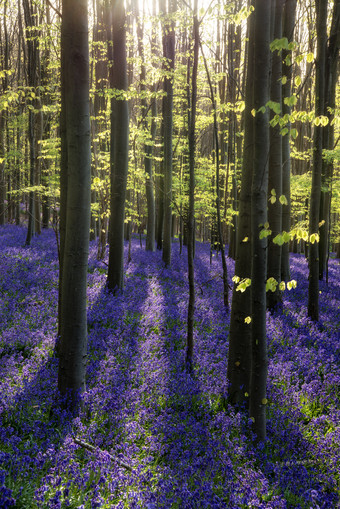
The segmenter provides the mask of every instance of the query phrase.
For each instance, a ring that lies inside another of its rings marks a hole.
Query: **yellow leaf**
[[[265,398],[263,398],[261,402],[264,406],[265,405],[268,403],[268,400]]]
[[[244,320],[245,323],[250,324],[251,322],[251,317],[249,316],[247,316]]]

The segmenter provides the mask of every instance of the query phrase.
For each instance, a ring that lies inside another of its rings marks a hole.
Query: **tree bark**
[[[150,134],[144,145],[144,158],[145,180],[145,185],[147,205],[147,222],[146,251],[155,252],[155,207],[153,165],[153,145],[156,133],[156,127],[157,105],[156,98],[153,97],[151,107],[151,121]],[[138,1],[136,3],[138,49],[141,59],[140,87],[141,95],[141,107],[142,123],[145,135],[148,130],[148,122],[147,117],[148,107],[145,95],[146,91],[146,73],[144,57],[143,27],[139,12]],[[153,54],[155,50],[154,46],[156,34],[153,31],[152,42]]]
[[[268,158],[269,154],[269,131],[268,127],[269,115],[266,105],[269,98],[270,68],[270,38],[271,4],[268,0],[255,0],[255,38],[254,59],[255,63],[254,74],[254,105],[256,113],[254,123],[254,165],[251,194],[252,234],[251,304],[252,344],[251,379],[249,408],[251,417],[254,421],[254,429],[258,440],[263,441],[266,437],[266,389],[268,360],[267,355],[266,320],[266,289],[267,267],[267,237],[260,238],[260,233],[267,221]],[[264,113],[260,109],[264,108]]]
[[[38,177],[38,167],[39,163],[37,155],[37,148],[36,127],[38,124],[38,116],[41,113],[34,113],[40,106],[39,94],[37,87],[39,83],[40,71],[40,60],[37,23],[38,25],[36,6],[29,0],[23,0],[24,18],[25,19],[28,62],[27,72],[28,84],[31,90],[30,110],[29,111],[28,135],[30,150],[29,154],[30,169],[29,184],[32,189],[36,185]],[[36,205],[36,193],[32,190],[29,191],[29,213],[27,234],[26,238],[25,245],[29,246],[37,226],[36,221],[40,219],[35,216],[39,209]]]
[[[326,50],[325,75],[325,88],[324,115],[328,117],[329,121],[323,130],[323,148],[330,151],[334,149],[334,114],[336,103],[336,88],[338,77],[338,62],[340,42],[340,2],[334,2],[331,29]],[[333,175],[333,157],[323,159],[322,176],[322,185],[320,207],[320,233],[319,256],[320,260],[319,265],[319,280],[323,279],[324,273],[327,272],[327,267],[329,251],[330,208],[331,204],[331,183]]]
[[[255,16],[253,12],[248,19],[248,57],[246,73],[244,123],[244,143],[240,193],[235,266],[235,275],[242,280],[250,279],[251,275],[251,189],[254,153],[254,120],[251,112],[254,106],[253,97],[254,49],[254,26]],[[248,405],[249,401],[251,363],[251,326],[244,320],[251,315],[251,302],[250,287],[246,288],[244,292],[237,291],[238,283],[234,283],[232,298],[229,341],[228,370],[227,374],[229,383],[228,396],[231,403],[239,406]]]
[[[290,146],[290,122],[289,120],[287,126],[288,130],[286,135],[282,137],[282,193],[287,200],[287,204],[283,206],[282,213],[282,230],[286,232],[290,232],[291,222],[291,203],[290,180],[291,169]],[[291,60],[292,50],[284,50],[282,56],[283,61],[282,68],[282,75],[286,77],[286,83],[282,85],[282,114],[290,116],[291,111],[290,105],[285,104],[284,99],[291,96],[292,68],[292,64],[288,62]],[[287,38],[288,42],[292,42],[293,38],[295,24],[296,6],[297,0],[286,0],[284,8],[283,37]],[[282,244],[281,261],[281,279],[286,282],[290,280],[289,242]]]
[[[274,291],[269,290],[267,293],[267,307],[271,310],[278,306],[282,303],[282,293],[279,287],[281,280],[281,245],[273,242],[273,238],[282,233],[282,209],[285,205],[281,204],[280,199],[282,192],[282,144],[281,129],[279,123],[270,127],[270,141],[269,164],[268,189],[269,200],[268,205],[268,217],[269,227],[272,232],[268,244],[268,269],[267,278],[274,278],[277,283]],[[274,103],[278,104],[281,111],[282,95],[282,57],[281,52],[275,50],[272,54],[271,87],[270,98]],[[282,16],[284,4],[284,0],[276,0],[275,7],[272,14],[274,23],[273,39],[282,39]],[[272,120],[275,116],[275,112],[271,111],[270,116]]]
[[[58,388],[62,396],[69,396],[68,405],[76,412],[79,393],[85,389],[85,382],[87,355],[87,302],[86,297],[90,217],[91,154],[90,149],[89,73],[88,23],[87,16],[87,0],[63,0],[62,36],[62,61],[64,71],[62,81],[64,89],[67,153],[67,182],[66,223],[63,256],[61,299],[61,334],[59,351]]]
[[[164,129],[163,140],[164,174],[164,207],[163,230],[163,247],[162,258],[167,267],[171,262],[171,237],[172,215],[172,171],[173,151],[172,144],[173,122],[173,75],[175,59],[175,37],[174,22],[170,19],[165,19],[163,29],[163,54],[165,62],[164,92],[163,105],[164,103],[163,116]],[[174,11],[174,0],[169,0],[169,7],[166,11],[164,0],[160,0],[160,9],[163,14],[167,14],[171,17]]]
[[[314,126],[313,149],[312,182],[310,201],[309,222],[309,281],[308,304],[308,316],[314,321],[319,320],[319,243],[316,238],[312,241],[311,236],[319,234],[320,201],[321,193],[322,158],[323,140],[323,126],[320,124]],[[316,25],[317,41],[316,73],[315,92],[315,117],[323,115],[325,104],[325,81],[326,59],[327,31],[327,14],[328,0],[316,0],[316,17],[317,21]]]
[[[112,86],[116,93],[121,93],[120,97],[113,97],[111,104],[111,147],[110,151],[111,165],[111,195],[109,235],[109,261],[107,286],[110,291],[123,290],[124,284],[123,274],[124,270],[124,229],[125,203],[128,169],[129,127],[129,117],[128,102],[123,93],[127,91],[128,85],[126,50],[125,8],[121,0],[112,0],[113,19],[112,23],[113,39],[113,57]]]
[[[196,140],[195,136],[196,126],[197,90],[198,56],[199,56],[199,24],[197,16],[197,0],[194,0],[193,15],[193,59],[191,81],[191,98],[188,91],[188,134],[189,156],[189,202],[187,228],[188,228],[188,244],[187,248],[188,260],[188,269],[189,297],[187,319],[187,339],[186,362],[186,367],[189,372],[192,372],[192,365],[194,338],[193,339],[194,325],[195,299],[194,264],[195,223],[194,211],[195,213],[195,156]]]

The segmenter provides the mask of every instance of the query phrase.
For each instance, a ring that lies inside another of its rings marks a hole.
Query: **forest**
[[[340,0],[100,0],[0,0],[0,508],[35,509],[155,508],[215,509],[334,509],[340,506],[340,86],[339,74]]]

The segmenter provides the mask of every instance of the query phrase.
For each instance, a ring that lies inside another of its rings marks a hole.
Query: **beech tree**
[[[145,180],[145,186],[147,205],[147,225],[146,250],[151,251],[155,251],[156,217],[154,189],[154,181],[153,162],[152,158],[153,152],[153,145],[156,133],[156,125],[157,105],[156,98],[151,98],[151,121],[150,134],[144,144],[144,166],[146,179]],[[148,113],[148,107],[147,100],[145,96],[146,90],[146,72],[144,48],[143,33],[143,25],[139,13],[138,0],[135,5],[136,9],[137,23],[137,27],[138,49],[141,60],[140,85],[141,97],[141,106],[142,124],[144,131],[144,136],[148,136],[148,121],[147,117]],[[153,32],[152,43],[152,49],[154,50],[155,40],[155,35]]]
[[[165,72],[164,81],[163,114],[163,157],[164,179],[163,200],[164,204],[163,229],[163,249],[162,258],[166,265],[170,265],[171,261],[171,240],[172,218],[172,173],[173,151],[172,143],[173,123],[173,75],[175,59],[175,35],[174,22],[171,16],[175,11],[174,0],[168,0],[168,8],[166,8],[166,0],[160,0],[160,10],[164,17],[163,32],[162,40],[163,44],[164,68]],[[159,221],[163,220],[159,217]]]
[[[314,127],[313,150],[312,181],[310,200],[309,235],[309,284],[308,307],[308,316],[316,322],[319,318],[319,244],[318,240],[319,230],[321,188],[323,136],[323,125],[320,123]],[[321,116],[324,112],[325,94],[326,44],[327,46],[327,16],[328,0],[316,0],[316,21],[317,45],[316,68],[315,101],[315,117]]]
[[[253,80],[254,68],[254,28],[255,16],[253,12],[248,19],[248,57],[246,67],[246,77],[244,123],[244,142],[240,193],[239,198],[239,209],[237,234],[234,284],[232,297],[229,339],[228,370],[227,374],[229,383],[229,400],[236,405],[248,404],[249,400],[251,360],[251,327],[247,319],[251,314],[250,278],[251,274],[251,188],[253,168],[254,148],[254,120],[252,114],[252,110],[254,106]],[[254,9],[254,0],[251,5]],[[243,285],[242,289],[239,285]]]
[[[286,232],[290,232],[291,220],[291,178],[290,180],[291,168],[290,141],[290,121],[288,121],[287,127],[288,131],[286,135],[282,137],[282,194],[286,199],[286,203],[282,210],[282,230]],[[282,114],[290,116],[291,108],[285,99],[291,97],[292,81],[292,50],[287,49],[282,51],[282,76],[285,76],[285,81],[282,85]],[[296,0],[286,0],[284,6],[283,37],[287,38],[288,43],[292,43],[295,25],[296,5]],[[282,245],[281,258],[281,279],[286,282],[290,280],[289,247],[289,243],[287,242]]]
[[[111,187],[109,235],[109,262],[107,284],[109,291],[122,290],[124,285],[123,277],[124,263],[124,234],[125,202],[128,168],[129,126],[129,114],[127,98],[124,94],[127,90],[128,86],[126,49],[125,9],[122,0],[112,0],[111,4],[112,14],[113,65],[110,79],[114,94],[111,103],[111,132],[110,145]]]
[[[88,33],[87,0],[62,0],[62,42],[61,46],[62,74],[61,78],[64,102],[63,120],[65,131],[65,147],[63,153],[64,158],[62,171],[67,172],[63,179],[66,185],[62,188],[65,224],[65,233],[62,248],[62,273],[60,323],[60,342],[58,350],[59,357],[58,388],[61,394],[69,396],[71,409],[76,410],[79,392],[85,390],[85,382],[87,351],[87,303],[86,298],[88,255],[90,220],[90,186],[91,172],[90,139],[89,82],[89,58]]]
[[[319,279],[323,279],[324,273],[327,272],[327,264],[329,252],[330,209],[331,207],[331,185],[333,177],[334,164],[333,161],[333,151],[335,147],[334,124],[334,115],[336,103],[336,86],[338,81],[339,69],[338,61],[340,46],[340,2],[334,0],[330,32],[325,50],[326,51],[325,72],[325,87],[324,110],[323,115],[328,119],[328,123],[323,129],[323,138],[322,142],[323,148],[322,185],[320,207],[320,233],[319,256]]]
[[[33,189],[39,182],[39,162],[38,155],[39,147],[37,142],[38,130],[40,135],[38,139],[42,138],[41,137],[42,122],[40,104],[40,95],[38,87],[40,80],[40,54],[39,49],[37,9],[36,4],[28,0],[23,0],[24,17],[25,21],[26,29],[27,53],[28,57],[27,76],[31,96],[29,113],[28,134],[30,153],[30,174],[29,183],[30,187],[29,196],[29,208],[28,227],[25,245],[30,245],[32,237],[36,230],[40,233],[40,212],[36,194]]]
[[[250,393],[249,408],[251,417],[254,421],[254,430],[259,440],[264,440],[266,436],[266,392],[268,356],[267,351],[266,324],[266,289],[267,267],[267,238],[261,234],[266,227],[267,219],[267,202],[269,139],[269,131],[268,127],[269,117],[268,108],[266,108],[269,97],[270,63],[270,39],[271,3],[266,0],[255,0],[255,12],[254,75],[254,106],[255,110],[254,129],[254,158],[251,194],[252,259],[251,280],[251,309],[252,347]]]
[[[194,0],[193,13],[193,56],[192,69],[189,61],[188,66],[189,72],[191,69],[191,92],[188,90],[188,119],[189,171],[189,202],[187,226],[188,236],[188,243],[187,247],[188,259],[189,302],[188,303],[187,336],[186,366],[189,372],[192,371],[193,343],[194,318],[195,304],[194,260],[194,245],[195,241],[194,218],[194,212],[195,168],[196,126],[197,94],[197,81],[199,48],[199,24],[197,14],[197,0]],[[190,75],[188,72],[188,89],[190,87]]]
[[[284,206],[281,201],[282,197],[282,150],[281,129],[279,123],[275,123],[277,124],[270,127],[269,175],[268,178],[268,191],[270,198],[268,204],[268,221],[271,232],[271,236],[268,243],[268,278],[273,278],[275,281],[271,289],[267,293],[267,305],[270,310],[280,304],[282,297],[280,288],[281,276],[281,245],[272,240],[282,232],[282,207]],[[273,108],[281,112],[282,94],[282,56],[279,50],[272,51],[271,81],[270,98],[274,105]],[[272,39],[278,40],[282,40],[282,16],[284,4],[284,0],[277,0],[272,5],[273,10],[272,15],[273,34]],[[275,111],[271,111],[271,119],[274,119]]]

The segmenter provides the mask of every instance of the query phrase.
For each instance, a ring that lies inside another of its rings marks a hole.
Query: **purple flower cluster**
[[[321,319],[317,325],[306,319],[307,267],[304,257],[292,256],[292,277],[298,281],[297,289],[284,293],[284,310],[267,317],[270,360],[268,386],[268,442],[254,449],[248,417],[226,404],[229,313],[224,310],[220,258],[215,255],[210,265],[208,245],[197,244],[195,263],[196,291],[194,374],[190,375],[184,370],[188,292],[186,254],[179,255],[179,246],[174,242],[172,268],[164,268],[160,252],[148,253],[132,240],[132,260],[126,267],[124,293],[112,297],[105,289],[106,265],[96,259],[96,245],[91,245],[88,278],[88,314],[89,364],[81,414],[75,418],[56,406],[57,360],[52,356],[56,333],[58,266],[54,234],[48,231],[33,239],[31,248],[24,248],[25,229],[6,225],[0,231],[0,507],[55,508],[217,508],[319,508],[328,509],[338,507],[340,490],[340,336],[340,287],[339,266],[335,260],[330,261],[328,286],[321,282]],[[230,285],[234,264],[228,260]]]

